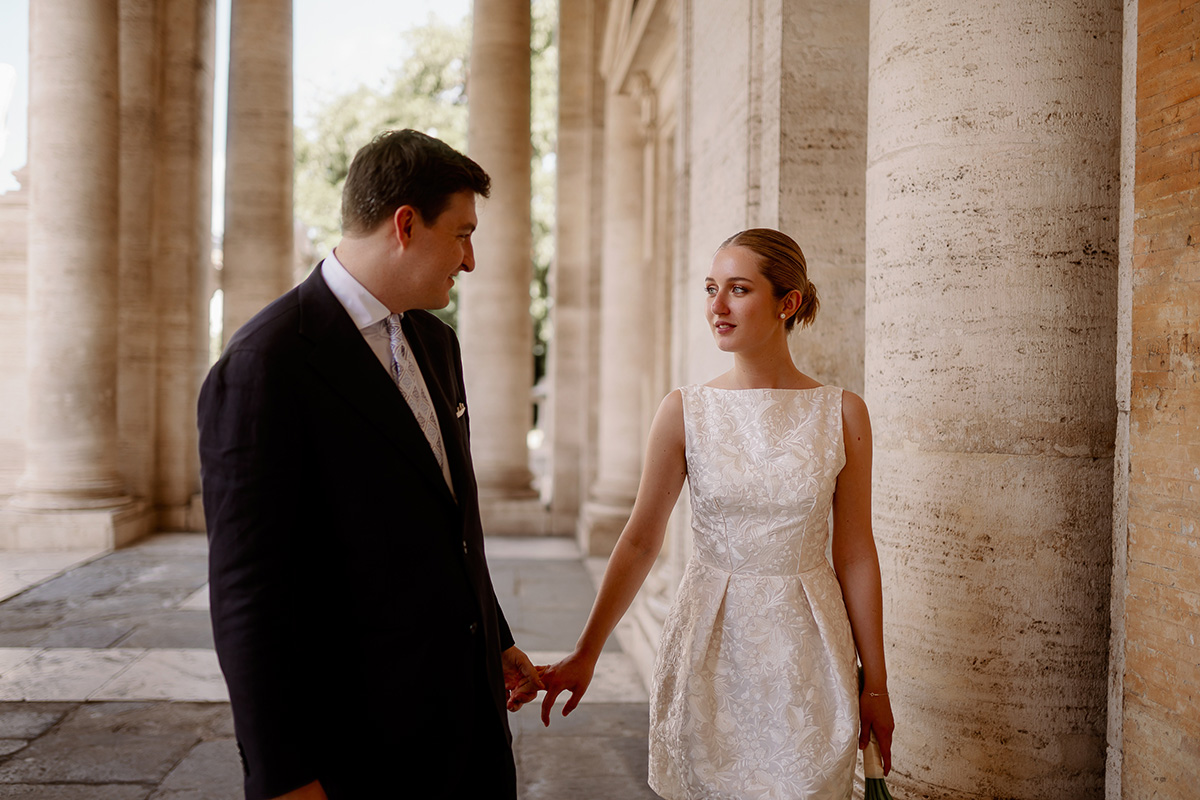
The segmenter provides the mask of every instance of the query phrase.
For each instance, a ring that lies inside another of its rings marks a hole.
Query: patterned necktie
[[[418,367],[401,327],[402,314],[392,314],[384,320],[389,338],[392,357],[391,369],[393,379],[418,422],[430,446],[447,483],[453,494],[453,488],[437,416],[427,390],[420,379]]]

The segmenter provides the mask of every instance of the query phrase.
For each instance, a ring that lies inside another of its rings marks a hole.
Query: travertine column
[[[237,328],[292,285],[293,221],[292,0],[233,0],[231,10],[229,85],[222,284],[224,295],[223,338],[227,342]]]
[[[154,488],[156,417],[155,413],[157,332],[155,325],[153,235],[154,194],[156,166],[155,151],[158,124],[160,47],[157,0],[119,0],[120,78],[119,250],[118,299],[120,309],[118,335],[118,423],[121,471],[135,497],[151,498]]]
[[[29,247],[29,405],[26,470],[12,505],[25,510],[65,510],[109,508],[129,503],[116,463],[118,448],[116,402],[117,375],[118,139],[118,0],[41,0],[30,5],[30,61],[29,156],[31,167]]]
[[[638,289],[643,281],[643,140],[638,99],[611,91],[606,99],[604,142],[603,250],[601,287],[599,433],[597,447],[597,474],[581,519],[579,535],[584,552],[596,555],[608,554],[628,519],[639,483],[644,438],[646,407],[642,389],[646,364],[645,337],[648,322],[645,292]]]
[[[866,390],[875,432],[875,526],[883,566],[891,696],[898,722],[892,779],[903,795],[932,798],[1100,797],[1103,789],[1114,406],[1114,365],[1121,44],[1120,3],[1109,0],[1023,0],[1002,4],[881,0],[872,3],[867,186]]]
[[[522,0],[477,0],[474,4],[468,152],[492,177],[492,196],[480,206],[480,227],[473,238],[477,271],[461,281],[460,329],[468,395],[471,400],[472,452],[488,532],[498,532],[499,518],[489,518],[488,506],[499,500],[534,498],[526,437],[532,425],[533,329],[529,308],[532,253],[531,212],[530,69],[529,47],[531,26],[530,5]]]
[[[572,7],[574,12],[560,15],[558,37],[559,65],[558,123],[556,157],[556,196],[565,200],[555,207],[555,254],[549,277],[553,337],[548,354],[547,378],[549,387],[545,427],[550,449],[549,488],[553,531],[574,531],[584,501],[590,401],[589,382],[595,379],[588,346],[595,334],[596,315],[591,305],[591,285],[599,268],[598,241],[594,219],[602,197],[601,143],[603,118],[597,102],[603,95],[603,83],[596,64],[603,27],[602,0],[588,0]]]
[[[863,392],[864,286],[864,178],[866,147],[868,0],[807,0],[803,3],[765,0],[755,42],[761,41],[760,114],[751,114],[751,128],[761,124],[761,134],[752,146],[751,181],[758,181],[759,207],[752,215],[753,224],[778,228],[796,239],[806,255],[810,276],[818,288],[822,308],[813,327],[793,330],[790,343],[797,365],[817,379],[857,392]]]
[[[173,0],[160,11],[163,48],[163,82],[156,190],[154,298],[157,312],[157,460],[155,494],[160,526],[167,529],[202,528],[190,515],[199,485],[195,401],[208,357],[208,294],[204,289],[212,261],[211,207],[212,179],[212,115],[215,50],[215,0]],[[256,209],[247,209],[247,215],[258,219]],[[290,171],[286,178],[290,192]]]

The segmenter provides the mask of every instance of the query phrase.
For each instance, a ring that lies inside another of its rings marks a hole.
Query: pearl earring
[[[786,314],[782,313],[780,314],[779,315],[779,319],[784,320],[786,319]]]

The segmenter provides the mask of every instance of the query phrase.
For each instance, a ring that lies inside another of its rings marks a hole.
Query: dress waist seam
[[[731,577],[736,576],[770,578],[800,578],[828,566],[827,562],[822,561],[808,568],[794,572],[776,573],[765,573],[741,570],[735,569],[731,570],[721,566],[694,559],[693,560],[694,565],[723,573]]]

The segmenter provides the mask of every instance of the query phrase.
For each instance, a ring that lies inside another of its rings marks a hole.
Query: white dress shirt
[[[344,308],[391,379],[392,356],[390,339],[385,320],[392,312],[352,276],[331,251],[322,264],[322,276],[330,290]],[[416,380],[421,391],[431,396],[418,364],[416,371]],[[453,483],[449,471],[448,457],[442,467],[443,476],[453,493]]]

